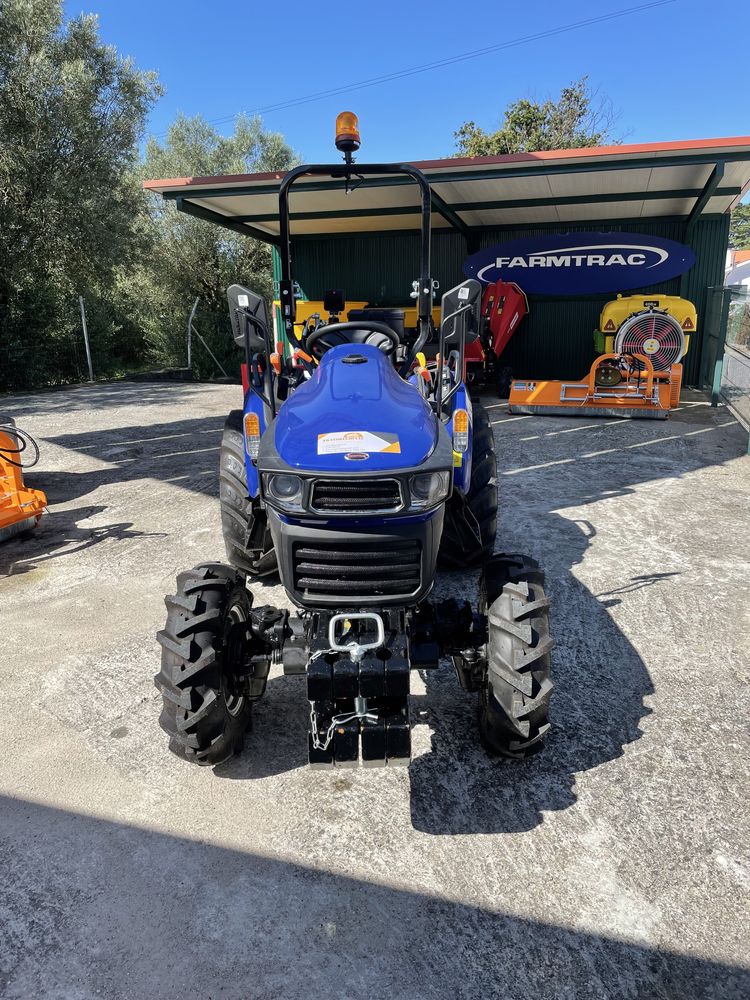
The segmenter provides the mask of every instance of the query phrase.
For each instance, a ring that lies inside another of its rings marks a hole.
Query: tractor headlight
[[[426,473],[415,475],[410,479],[411,508],[420,510],[429,508],[446,499],[450,488],[450,471],[441,471],[440,472]]]
[[[264,484],[267,497],[284,510],[298,512],[303,510],[303,483],[300,477],[287,474],[272,474],[264,476]]]

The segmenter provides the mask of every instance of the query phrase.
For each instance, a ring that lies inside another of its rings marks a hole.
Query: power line
[[[677,2],[677,0],[653,0],[651,2],[588,18],[575,22],[523,36],[479,49],[349,84],[254,109],[245,113],[250,116],[268,114],[331,97],[364,89],[476,58],[489,54],[558,35]],[[207,124],[217,125],[232,121],[242,112],[219,118],[208,120]],[[159,138],[166,136],[167,131],[155,136]]]

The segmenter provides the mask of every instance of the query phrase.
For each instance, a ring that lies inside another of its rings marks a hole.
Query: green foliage
[[[750,204],[739,204],[732,213],[731,218],[729,237],[729,244],[730,248],[739,250],[746,249],[750,249]]]
[[[150,199],[148,222],[155,244],[153,251],[128,279],[132,315],[137,316],[155,361],[168,365],[184,366],[186,362],[186,323],[195,297],[201,297],[195,325],[229,374],[238,374],[240,355],[231,338],[225,292],[229,284],[239,282],[272,299],[271,249],[268,245],[176,211],[174,205],[153,194]],[[223,138],[200,117],[188,118],[180,115],[169,130],[164,145],[149,139],[141,172],[144,178],[221,175],[286,170],[295,163],[295,156],[279,134],[265,131],[259,118],[238,117],[232,136]],[[194,340],[193,367],[197,377],[214,377],[221,374],[201,343]]]
[[[459,156],[483,156],[532,151],[595,146],[614,141],[611,134],[613,117],[610,105],[606,100],[597,101],[589,86],[587,76],[562,89],[558,102],[549,99],[541,103],[523,99],[511,103],[505,110],[501,126],[495,132],[486,132],[473,121],[466,121],[454,134]]]
[[[136,175],[137,149],[148,111],[160,92],[155,74],[142,72],[99,40],[96,17],[82,15],[64,25],[62,0],[3,0],[0,16],[0,384],[11,386],[67,379],[78,365],[72,338],[79,327],[77,294],[84,294],[89,306],[93,353],[101,360],[133,348],[122,342],[139,338],[136,328],[123,323],[109,305],[119,277],[149,250],[149,231],[139,223],[146,202]]]

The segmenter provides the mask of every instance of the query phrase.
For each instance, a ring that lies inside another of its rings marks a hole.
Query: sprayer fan
[[[681,359],[685,352],[685,338],[679,322],[666,312],[650,310],[633,314],[620,327],[615,338],[614,349],[619,354],[642,354],[650,358],[656,371],[668,371],[670,367]],[[644,368],[642,362],[634,359],[634,363],[639,370]]]

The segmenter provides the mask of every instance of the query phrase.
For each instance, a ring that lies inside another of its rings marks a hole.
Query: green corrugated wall
[[[408,305],[411,283],[418,274],[418,236],[409,232],[297,239],[294,249],[294,276],[308,298],[321,299],[326,288],[342,287],[349,298],[384,305]],[[588,369],[594,356],[592,333],[597,326],[602,304],[614,297],[613,293],[588,297],[568,298],[530,297],[530,313],[502,357],[518,377],[551,378],[580,378]],[[728,239],[729,215],[700,218],[688,239],[686,220],[625,221],[485,229],[481,234],[482,247],[524,236],[579,231],[625,231],[668,238],[691,245],[697,257],[696,264],[688,274],[647,290],[671,294],[681,294],[697,304],[699,319],[698,337],[693,337],[685,363],[685,383],[697,384],[700,367],[700,335],[703,328],[708,288],[722,284]],[[442,293],[462,279],[462,263],[467,254],[464,239],[453,230],[434,232],[432,254],[432,275],[439,280]]]

